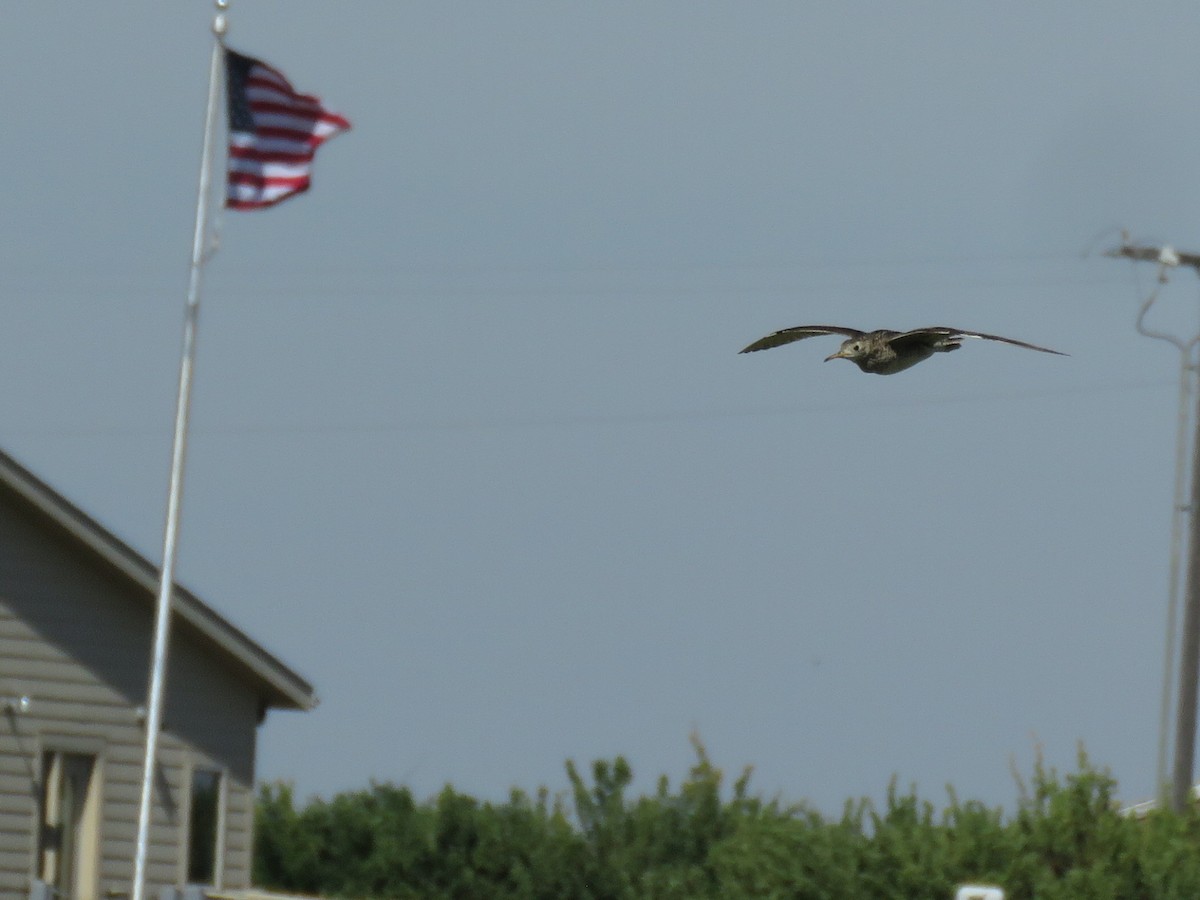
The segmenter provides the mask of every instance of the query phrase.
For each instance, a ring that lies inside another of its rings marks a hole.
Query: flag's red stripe
[[[295,189],[273,196],[268,196],[262,193],[258,193],[248,197],[236,196],[231,193],[226,200],[227,207],[234,209],[256,209],[265,208],[275,205],[284,200],[308,190],[311,185],[305,184]]]
[[[340,116],[326,113],[316,116],[312,116],[284,108],[267,109],[252,104],[252,113],[257,121],[260,115],[273,115],[280,116],[290,119],[298,120],[296,129],[292,129],[293,133],[311,133],[316,131],[318,126],[328,126],[338,130],[347,130],[350,126],[349,122]],[[282,126],[263,125],[256,129],[260,131],[268,128]]]
[[[256,118],[254,133],[260,135],[306,140],[315,138],[321,141],[328,139],[344,129],[334,120],[324,118],[316,121],[298,123],[298,127],[290,127],[277,121],[268,123]],[[317,133],[324,130],[326,133]]]
[[[271,186],[288,187],[296,188],[311,182],[308,174],[293,177],[265,176],[253,173],[238,171],[230,171],[229,176],[229,184],[246,185],[263,188]]]
[[[253,133],[260,136],[271,137],[302,143],[315,141],[319,143],[335,135],[340,129],[330,130],[322,123],[315,123],[315,127],[307,127],[305,123],[299,123],[293,125],[285,120],[281,122],[277,116],[270,119],[261,118],[255,120],[255,129]]]
[[[264,162],[274,162],[295,165],[310,164],[314,157],[313,152],[303,153],[289,153],[271,150],[265,150],[254,147],[231,146],[228,153],[231,158]]]
[[[323,142],[334,135],[319,135],[293,132],[286,129],[272,128],[263,128],[256,132],[235,132],[241,139],[235,143],[231,138],[230,149],[255,147],[265,152],[273,152],[297,154],[306,153],[311,155]]]
[[[226,204],[227,208],[239,210],[247,210],[268,208],[296,195],[308,191],[307,185],[302,188],[277,197],[257,199],[235,198],[227,198]]]
[[[300,102],[306,102],[320,105],[319,99],[312,95],[301,94],[293,89],[290,85],[276,81],[261,75],[260,70],[252,69],[246,79],[246,86],[249,92],[262,91],[274,93],[286,96]]]
[[[307,164],[293,165],[277,162],[266,162],[229,159],[229,171],[231,176],[238,173],[245,173],[271,179],[284,179],[310,176],[312,167]]]
[[[292,135],[266,135],[241,132],[231,134],[229,149],[231,155],[237,155],[248,151],[282,157],[303,157],[311,160],[314,156],[317,148],[322,141],[314,136],[298,138]]]
[[[319,106],[304,106],[261,99],[251,98],[250,103],[251,110],[254,114],[267,113],[276,113],[300,119],[318,121],[323,118],[323,112]]]
[[[278,122],[256,121],[256,133],[283,138],[298,138],[304,140],[315,140],[319,143],[329,139],[346,129],[332,120],[324,119],[315,122],[313,127],[298,130]]]
[[[256,65],[252,66],[248,73],[248,82],[257,81],[278,86],[292,93],[296,93],[290,82],[281,72],[262,62],[256,60]]]

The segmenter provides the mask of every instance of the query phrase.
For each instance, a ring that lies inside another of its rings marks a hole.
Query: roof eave
[[[0,482],[90,550],[147,592],[152,599],[157,598],[159,590],[159,572],[158,568],[4,452],[0,450]],[[172,590],[173,609],[181,619],[251,672],[268,690],[270,707],[311,711],[319,702],[313,686],[176,581]]]

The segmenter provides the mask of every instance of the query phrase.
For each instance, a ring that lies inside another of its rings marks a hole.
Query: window
[[[58,896],[82,900],[93,900],[97,896],[98,796],[95,757],[87,754],[56,751],[47,751],[42,756],[41,818],[38,852],[38,868],[41,879],[54,888]]]
[[[197,769],[193,771],[191,786],[187,875],[187,883],[194,884],[217,885],[220,874],[221,794],[222,779],[220,771]]]

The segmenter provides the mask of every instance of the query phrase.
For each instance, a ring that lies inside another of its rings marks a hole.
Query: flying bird
[[[966,338],[997,341],[1041,352],[1062,355],[1068,354],[1010,338],[940,326],[921,328],[903,332],[884,329],[868,332],[846,327],[822,325],[805,325],[780,330],[755,341],[739,352],[746,353],[768,349],[811,337],[829,334],[846,335],[839,350],[824,359],[846,359],[855,363],[863,372],[884,375],[895,374],[926,360],[934,354],[958,350]]]

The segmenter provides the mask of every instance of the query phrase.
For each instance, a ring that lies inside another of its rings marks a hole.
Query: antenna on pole
[[[1191,796],[1194,775],[1198,690],[1200,683],[1200,406],[1196,411],[1193,424],[1198,431],[1192,441],[1192,466],[1189,503],[1186,498],[1189,399],[1199,366],[1193,360],[1195,348],[1200,345],[1200,333],[1186,339],[1147,327],[1145,320],[1171,270],[1185,265],[1200,274],[1200,254],[1180,252],[1168,245],[1157,247],[1131,244],[1128,233],[1122,232],[1122,245],[1104,252],[1104,256],[1158,263],[1157,286],[1141,304],[1135,325],[1141,335],[1173,344],[1180,354],[1179,416],[1177,430],[1175,496],[1172,524],[1170,579],[1158,745],[1157,778],[1160,801],[1168,799],[1174,810],[1184,812]],[[1188,556],[1179,668],[1173,767],[1168,780],[1166,762],[1170,728],[1171,685],[1179,610],[1183,522],[1185,514],[1189,516]]]

